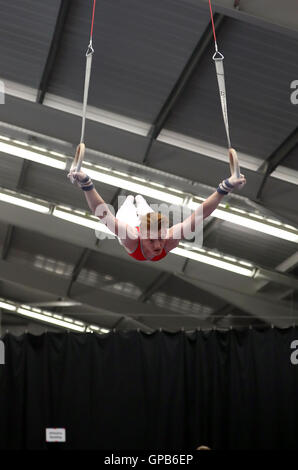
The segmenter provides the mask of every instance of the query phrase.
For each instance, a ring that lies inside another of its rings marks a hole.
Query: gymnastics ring
[[[80,143],[77,147],[75,156],[73,162],[71,166],[70,172],[74,171],[79,172],[81,168],[85,153],[85,145],[84,143]],[[72,183],[73,183],[76,181],[72,178],[70,178]]]
[[[242,177],[241,176],[240,172],[240,168],[238,159],[236,151],[232,148],[230,148],[229,151],[229,155],[230,165],[231,175],[235,175],[238,178]]]

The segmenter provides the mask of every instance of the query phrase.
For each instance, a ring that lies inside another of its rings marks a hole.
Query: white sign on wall
[[[65,428],[46,428],[46,442],[66,442],[66,432]]]

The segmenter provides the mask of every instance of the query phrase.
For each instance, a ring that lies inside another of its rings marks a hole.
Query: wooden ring
[[[232,148],[230,148],[229,151],[229,155],[230,165],[231,175],[236,175],[238,179],[239,177],[240,179],[240,170],[239,163],[236,151]]]
[[[80,143],[77,147],[75,156],[72,164],[70,169],[70,173],[72,171],[76,171],[76,172],[80,171],[84,157],[85,153],[85,145],[84,143]],[[70,178],[73,184],[76,181],[72,178]]]

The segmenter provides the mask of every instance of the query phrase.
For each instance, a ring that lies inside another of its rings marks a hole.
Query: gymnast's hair
[[[160,238],[165,238],[166,234],[169,224],[168,218],[159,212],[151,212],[140,217],[140,233],[143,238],[150,238],[155,239]]]

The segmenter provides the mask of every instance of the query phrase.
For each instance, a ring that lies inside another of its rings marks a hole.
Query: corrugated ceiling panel
[[[200,6],[193,6],[177,0],[136,0],[118,1],[102,0],[97,6],[95,22],[94,39],[95,50],[89,104],[111,111],[150,122],[155,118],[209,21],[208,11]],[[64,35],[62,45],[48,91],[78,101],[82,101],[85,67],[85,51],[89,41],[91,5],[81,0],[73,0]]]
[[[44,301],[56,300],[58,296],[53,296],[50,294],[46,293],[26,287],[19,285],[21,284],[16,284],[5,281],[1,281],[1,295],[6,299],[10,299],[16,302],[25,303],[41,302]],[[12,315],[8,318],[15,318],[15,319],[19,318],[21,322],[24,317],[18,316],[12,316]],[[5,321],[3,318],[3,324]]]
[[[231,224],[227,222],[223,222],[216,231],[212,232],[204,242],[204,246],[217,250],[222,253],[232,255],[264,267],[273,268],[297,251],[297,244],[284,241],[278,238],[260,233],[253,230]]]
[[[235,148],[258,157],[266,157],[296,128],[298,117],[298,107],[292,104],[290,98],[292,91],[290,87],[291,82],[298,77],[297,50],[298,43],[294,39],[231,19],[226,19],[218,34],[219,49],[225,54],[225,70],[232,144]],[[219,99],[215,69],[212,58],[214,49],[212,44],[179,100],[165,128],[221,145],[226,145],[226,140]]]
[[[15,189],[18,183],[18,182],[23,164],[23,160],[19,158],[10,156],[1,152],[0,153],[0,164],[1,168],[0,175],[0,186],[10,189]]]
[[[262,203],[276,214],[280,216],[281,219],[286,219],[289,223],[294,225],[298,228],[298,213],[297,209],[298,193],[298,185],[290,184],[272,177],[268,179],[268,180],[263,191],[262,196]]]
[[[7,233],[8,224],[6,224],[2,222],[0,224],[0,247],[3,246],[4,241]]]
[[[224,305],[224,302],[220,299],[210,295],[210,294],[196,287],[173,276],[163,285],[162,285],[158,291],[170,295],[176,295],[180,298],[186,299],[191,302],[196,302],[209,307],[216,310],[220,308]]]
[[[63,262],[69,265],[74,265],[78,260],[82,252],[82,248],[79,248],[69,243],[68,243],[48,237],[39,233],[15,227],[13,233],[12,244],[9,256],[14,258],[15,261],[23,262],[27,262],[31,264],[35,264],[38,269],[43,267],[36,265],[38,258],[46,260],[46,259],[50,259]]]
[[[146,265],[146,270],[143,263],[127,263],[127,259],[112,258],[111,256],[100,253],[100,254],[93,253],[84,267],[85,269],[95,271],[112,277],[114,283],[125,282],[134,284],[142,290],[147,288],[156,278],[158,276],[158,272],[154,269]],[[118,242],[114,240],[110,240],[109,243],[113,244]]]
[[[60,0],[51,0],[50,2],[34,0],[15,0],[10,2],[6,0],[0,0],[0,29],[1,33],[0,52],[0,63],[1,77],[35,88],[39,85],[50,47],[53,33],[55,28],[56,20],[60,4]]]
[[[284,161],[282,163],[283,166],[293,169],[298,170],[298,144],[288,155]],[[298,104],[297,107],[298,109]]]

